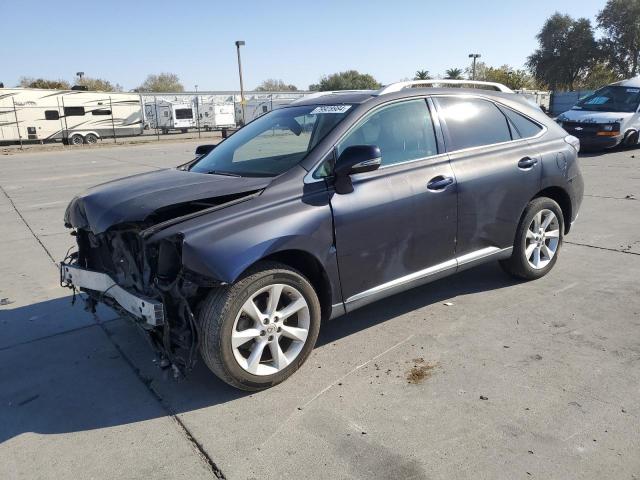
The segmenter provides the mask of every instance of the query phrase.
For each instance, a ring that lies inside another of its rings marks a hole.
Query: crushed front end
[[[77,228],[71,233],[76,237],[78,249],[61,263],[61,285],[85,292],[87,308],[94,312],[98,302],[104,303],[131,320],[145,331],[160,359],[159,365],[167,367],[171,366],[175,374],[188,372],[196,362],[199,343],[199,330],[194,311],[205,290],[217,284],[182,268],[181,255],[182,239],[179,235],[162,240],[158,243],[148,243],[144,240],[141,227],[134,225],[122,225],[96,235],[88,229]]]

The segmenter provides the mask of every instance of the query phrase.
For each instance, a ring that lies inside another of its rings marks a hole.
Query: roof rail
[[[469,80],[439,79],[435,79],[433,80],[417,80],[398,82],[385,86],[377,92],[377,95],[382,95],[397,92],[409,87],[422,85],[426,86],[443,85],[457,85],[461,86],[468,85],[474,85],[488,87],[501,92],[510,93],[515,93],[511,89],[500,83],[492,82]]]
[[[328,95],[332,94],[351,93],[359,93],[376,92],[372,90],[353,89],[351,90],[325,91],[316,92],[309,95],[303,96],[290,103],[293,104],[311,99],[317,98]]]

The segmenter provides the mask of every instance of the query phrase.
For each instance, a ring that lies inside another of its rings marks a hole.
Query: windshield
[[[347,114],[352,105],[329,105],[325,106],[306,106],[290,107],[274,110],[251,122],[220,144],[207,155],[198,161],[189,169],[193,172],[255,177],[269,177],[281,174],[300,162]]]
[[[638,108],[640,101],[640,88],[633,88],[621,86],[607,86],[586,97],[578,102],[573,108],[575,110],[600,111],[605,112],[635,112]]]

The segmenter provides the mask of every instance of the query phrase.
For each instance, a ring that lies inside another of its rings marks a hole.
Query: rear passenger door
[[[456,254],[463,264],[495,253],[499,250],[512,246],[518,222],[525,207],[532,197],[541,189],[541,164],[539,156],[515,127],[498,105],[488,99],[470,96],[438,96],[434,98],[442,125],[446,146],[458,186],[458,220]],[[543,129],[533,122],[538,132]]]

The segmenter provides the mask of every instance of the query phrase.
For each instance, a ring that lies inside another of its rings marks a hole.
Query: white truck
[[[18,88],[0,88],[0,142],[8,144],[26,141],[44,142],[58,140],[75,145],[86,143],[92,144],[103,138],[139,135],[143,132],[141,99],[140,94],[68,90]]]
[[[581,146],[588,148],[613,148],[619,145],[634,146],[639,143],[640,121],[640,76],[608,85],[600,89],[580,100],[569,110],[558,116],[557,121],[566,131],[580,140]]]

